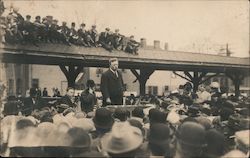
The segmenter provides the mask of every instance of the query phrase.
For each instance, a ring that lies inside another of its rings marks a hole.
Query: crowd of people
[[[4,107],[3,115],[1,119],[1,156],[28,156],[55,157],[59,156],[68,157],[142,157],[159,156],[180,158],[203,157],[249,157],[249,125],[250,119],[249,114],[250,102],[250,98],[242,98],[238,99],[233,96],[226,96],[220,91],[219,84],[214,82],[209,86],[200,86],[198,92],[194,94],[190,83],[179,86],[178,90],[172,91],[170,95],[158,97],[153,95],[139,96],[133,96],[127,97],[124,106],[114,105],[101,106],[98,101],[95,95],[95,84],[93,80],[87,80],[87,89],[83,91],[79,98],[74,98],[74,89],[69,87],[65,96],[53,103],[45,102],[42,97],[37,96],[37,89],[30,89],[30,97],[20,100],[10,97]],[[13,106],[17,104],[21,106]]]
[[[88,30],[85,23],[81,23],[78,29],[75,22],[72,22],[69,28],[67,22],[63,21],[61,25],[60,25],[58,20],[53,18],[53,16],[40,17],[39,15],[34,17],[34,21],[30,20],[32,19],[31,15],[26,15],[25,19],[18,11],[18,8],[13,8],[11,12],[5,17],[2,17],[1,21],[2,21],[1,27],[3,27],[5,31],[5,41],[8,43],[18,43],[22,44],[31,43],[38,47],[40,42],[51,43],[61,43],[65,44],[69,46],[74,45],[88,47],[102,47],[107,50],[111,52],[114,50],[121,50],[133,54],[137,54],[140,43],[135,40],[133,35],[127,37],[124,35],[120,34],[119,29],[117,29],[113,32],[107,27],[104,32],[98,33],[96,25],[92,25],[90,30]]]

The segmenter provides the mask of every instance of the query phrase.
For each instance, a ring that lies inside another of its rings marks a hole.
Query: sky
[[[164,43],[168,42],[169,50],[216,54],[226,51],[222,49],[228,44],[230,52],[233,52],[232,56],[243,57],[249,57],[249,2],[246,0],[239,0],[209,1],[205,0],[185,1],[160,1],[140,0],[136,1],[130,0],[105,0],[101,1],[97,0],[87,0],[83,1],[77,0],[72,1],[52,0],[45,0],[41,1],[37,0],[4,0],[8,12],[11,5],[19,8],[19,12],[24,16],[30,14],[34,20],[35,15],[43,16],[50,15],[59,20],[59,23],[66,21],[69,26],[71,22],[76,22],[77,26],[84,21],[89,29],[92,24],[96,24],[99,32],[103,31],[106,27],[110,27],[112,32],[118,27],[121,33],[127,36],[134,35],[136,40],[143,38],[147,38],[147,44],[152,45],[154,40],[160,40],[162,49],[164,47]]]

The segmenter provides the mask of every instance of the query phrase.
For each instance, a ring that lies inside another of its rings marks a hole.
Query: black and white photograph
[[[152,158],[250,158],[250,19],[250,0],[0,0],[0,157],[95,157],[109,158],[113,157]]]

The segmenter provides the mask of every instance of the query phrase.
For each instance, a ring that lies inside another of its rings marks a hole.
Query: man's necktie
[[[118,79],[118,74],[116,70],[115,73],[115,74]]]

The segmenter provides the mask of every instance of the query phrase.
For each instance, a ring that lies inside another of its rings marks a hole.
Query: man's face
[[[69,89],[67,93],[68,96],[73,97],[74,95],[74,90],[73,89]]]
[[[113,71],[117,71],[119,65],[118,61],[113,61],[112,63],[111,61],[110,67]]]

